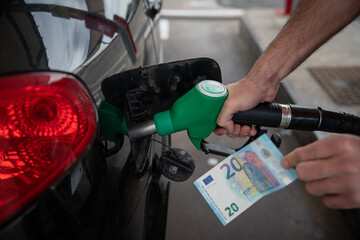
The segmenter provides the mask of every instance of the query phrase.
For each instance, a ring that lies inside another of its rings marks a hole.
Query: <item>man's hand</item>
[[[306,189],[309,194],[316,196],[322,196],[324,204],[331,208],[338,208],[347,209],[360,207],[360,137],[349,135],[340,135],[336,134],[326,138],[322,139],[303,147],[297,148],[282,159],[281,164],[284,168],[295,168],[297,174],[299,179],[306,182]]]
[[[214,130],[214,134],[221,135],[226,134],[230,137],[234,138],[239,137],[243,137],[252,136],[256,134],[256,130],[252,129],[248,126],[241,126],[233,123],[232,118],[234,113],[240,111],[244,111],[252,108],[256,106],[259,102],[259,95],[256,91],[256,86],[251,82],[245,78],[241,80],[231,84],[227,85],[228,92],[228,96],[221,110],[217,120],[217,124],[222,127]]]
[[[228,96],[220,112],[217,120],[217,124],[222,127],[214,130],[214,134],[221,135],[226,134],[231,138],[252,136],[256,134],[256,130],[253,129],[249,126],[242,126],[235,124],[232,120],[233,115],[235,112],[248,110],[254,107],[259,103],[267,100],[264,96],[265,95],[264,91],[267,91],[272,88],[267,88],[266,84],[260,84],[255,81],[248,78],[245,78],[241,80],[231,84],[227,85],[228,92]],[[277,89],[275,89],[273,95],[275,96]],[[271,101],[273,98],[267,99]]]

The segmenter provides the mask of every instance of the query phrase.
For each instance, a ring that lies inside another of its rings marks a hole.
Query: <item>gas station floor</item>
[[[193,182],[213,167],[214,163],[219,162],[225,158],[213,155],[206,155],[196,149],[188,139],[185,132],[172,135],[172,145],[186,150],[194,157],[196,168],[194,173],[187,181],[180,183],[171,183],[166,240],[187,239],[225,239],[229,238],[244,239],[357,239],[353,232],[352,211],[340,211],[327,208],[323,205],[320,198],[313,197],[307,194],[303,183],[298,180],[281,190],[264,197],[230,223],[224,227],[193,184]],[[274,14],[275,9],[254,9],[245,11],[241,19],[162,18],[161,22],[163,34],[163,42],[164,62],[200,57],[210,57],[218,62],[222,71],[222,77],[225,84],[238,80],[245,76],[258,56],[271,38],[285,21]],[[280,150],[284,155],[295,148],[304,144],[304,139],[298,139],[293,131],[270,129],[270,132],[278,132],[282,137],[282,144]],[[283,102],[290,98],[292,101],[297,100],[296,104],[315,105],[322,106],[322,102],[313,96],[309,99],[310,103],[300,99],[301,94],[285,85],[286,97],[279,100]],[[239,147],[244,143],[244,139],[231,140],[226,137],[221,137],[212,135],[206,140],[227,146]],[[309,80],[311,74],[299,75],[305,82]],[[357,113],[357,109],[352,107],[345,109]],[[262,25],[274,23],[277,27],[267,25],[267,27]],[[323,107],[333,109],[330,104]],[[267,36],[260,35],[263,31]],[[266,15],[269,19],[263,19]],[[321,136],[315,135],[315,139]]]

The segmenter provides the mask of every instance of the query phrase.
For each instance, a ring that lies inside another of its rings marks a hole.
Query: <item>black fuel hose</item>
[[[330,111],[317,107],[307,107],[303,106],[274,103],[261,103],[252,109],[235,113],[232,119],[236,124],[245,125],[255,125],[259,126],[281,128],[297,130],[314,131],[322,131],[338,133],[347,133],[356,135],[360,135],[360,117],[347,113]]]

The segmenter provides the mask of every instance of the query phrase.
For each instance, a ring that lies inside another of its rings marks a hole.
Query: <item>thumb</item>
[[[225,102],[218,116],[217,120],[217,124],[221,127],[225,128],[228,133],[232,133],[234,130],[234,123],[232,120],[233,114],[234,112],[230,106],[228,106],[227,102]]]
[[[295,168],[298,162],[298,160],[296,156],[296,152],[295,150],[291,152],[284,157],[281,161],[281,166],[286,169]]]

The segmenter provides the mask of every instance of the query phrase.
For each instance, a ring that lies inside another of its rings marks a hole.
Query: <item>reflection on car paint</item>
[[[98,55],[106,48],[108,44],[113,38],[115,32],[119,33],[123,41],[130,58],[134,64],[136,61],[136,48],[127,21],[120,16],[114,15],[114,20],[110,20],[105,18],[101,15],[82,10],[69,7],[49,4],[26,4],[24,5],[16,5],[11,8],[17,11],[26,11],[31,12],[35,22],[39,26],[38,30],[46,50],[47,56],[52,56],[48,60],[49,67],[65,71],[73,71],[88,59],[94,55]],[[104,45],[103,36],[107,36],[110,41],[107,40]],[[56,17],[56,19],[49,21],[49,17]],[[88,29],[98,32],[99,34],[89,31]],[[82,28],[84,23],[87,28]],[[131,17],[127,13],[126,18]],[[86,5],[80,7],[85,9]],[[62,49],[69,49],[63,52]],[[63,36],[68,36],[65,40]]]

